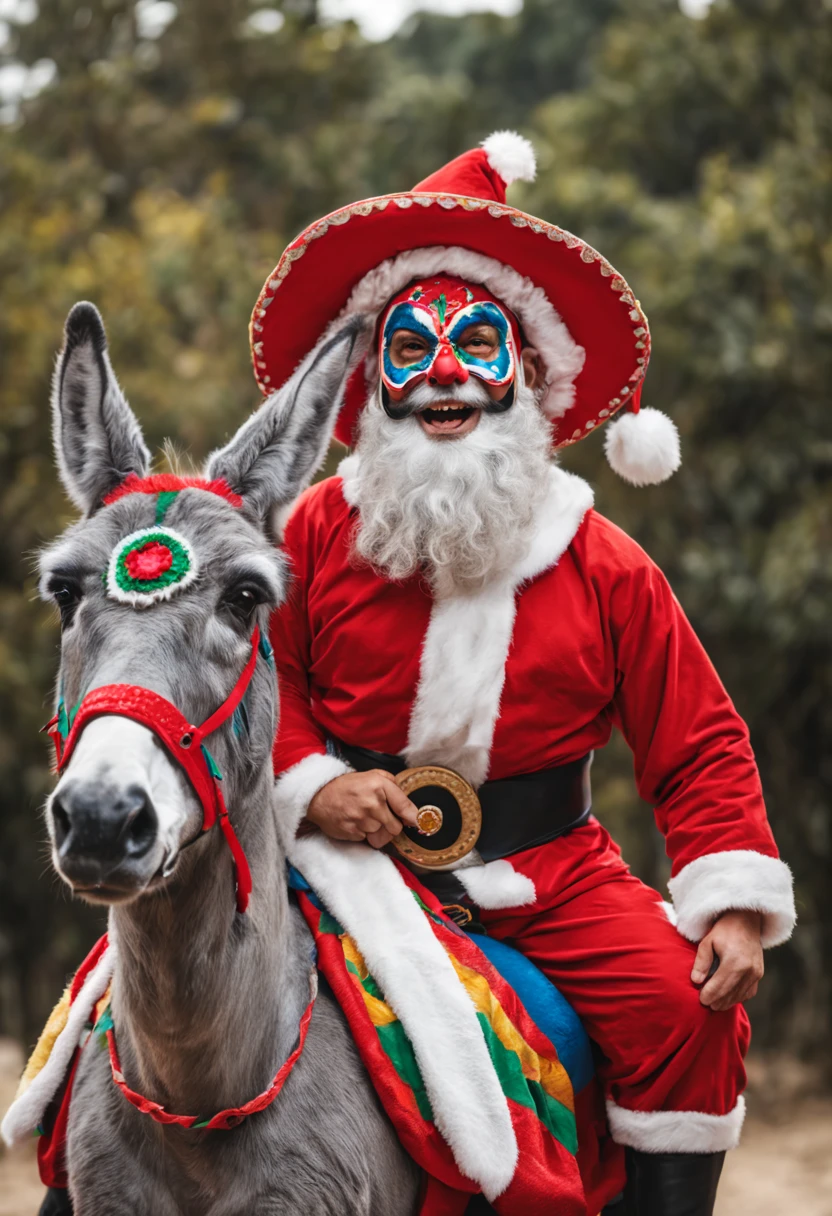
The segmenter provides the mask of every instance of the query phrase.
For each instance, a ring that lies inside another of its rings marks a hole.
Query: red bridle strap
[[[251,639],[251,651],[245,666],[226,700],[199,726],[191,725],[175,705],[159,694],[144,687],[125,684],[111,684],[94,689],[83,698],[73,715],[69,732],[63,741],[57,716],[44,728],[52,737],[56,750],[56,767],[59,772],[66,766],[85,726],[95,718],[107,715],[126,717],[151,730],[173,758],[185,771],[202,806],[203,814],[202,831],[208,831],[217,821],[233,855],[236,875],[236,896],[238,912],[245,912],[252,889],[250,870],[244,852],[231,823],[221,788],[222,776],[203,740],[231,717],[243,698],[255,671],[260,641],[260,626],[255,626]]]

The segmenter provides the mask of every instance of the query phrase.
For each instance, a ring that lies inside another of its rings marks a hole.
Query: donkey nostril
[[[142,789],[134,788],[129,792],[132,804],[122,831],[123,837],[127,852],[131,857],[139,857],[148,851],[155,841],[158,827],[158,820],[150,798]]]
[[[71,829],[71,825],[69,816],[63,805],[58,799],[54,799],[51,808],[51,813],[53,824],[56,847],[60,850],[67,838]]]

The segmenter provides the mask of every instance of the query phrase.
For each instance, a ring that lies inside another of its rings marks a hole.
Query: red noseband
[[[251,637],[251,653],[242,672],[226,700],[199,726],[192,725],[172,703],[154,691],[135,685],[115,684],[99,687],[88,693],[76,708],[70,724],[62,704],[57,713],[43,730],[52,737],[56,750],[56,768],[59,773],[67,764],[83,729],[94,718],[111,715],[129,718],[152,731],[176,763],[184,769],[201,804],[203,812],[202,831],[208,831],[217,821],[234,857],[237,910],[245,913],[252,888],[250,870],[243,850],[230,821],[221,788],[222,774],[203,740],[231,717],[246,692],[255,671],[260,643],[260,628],[256,625]]]

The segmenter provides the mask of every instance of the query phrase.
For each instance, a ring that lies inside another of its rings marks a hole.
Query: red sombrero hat
[[[625,412],[607,436],[606,455],[617,472],[638,485],[664,480],[679,466],[679,437],[671,420],[656,410],[640,408],[641,386],[651,352],[648,321],[628,284],[597,251],[565,230],[506,205],[506,187],[516,180],[534,180],[535,158],[530,142],[514,132],[502,131],[457,158],[407,192],[352,203],[308,226],[287,248],[260,293],[250,327],[255,376],[264,395],[277,390],[335,320],[354,312],[379,313],[394,293],[415,279],[438,271],[482,284],[516,313],[528,342],[538,348],[545,367],[546,388],[539,405],[553,422],[555,448],[571,445],[620,412]],[[373,355],[352,376],[335,429],[336,438],[351,446],[357,420],[377,373]]]

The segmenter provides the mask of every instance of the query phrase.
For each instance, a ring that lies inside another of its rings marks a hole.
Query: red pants
[[[709,1152],[736,1147],[743,1118],[744,1059],[750,1039],[749,1021],[742,1006],[716,1013],[703,1006],[690,977],[696,950],[669,922],[658,894],[634,877],[622,860],[619,849],[597,821],[593,821],[558,840],[510,859],[515,869],[533,879],[538,901],[524,908],[481,912],[488,934],[506,940],[535,962],[571,1003],[600,1052],[598,1071],[606,1093],[611,1131],[615,1140],[646,1151]]]

